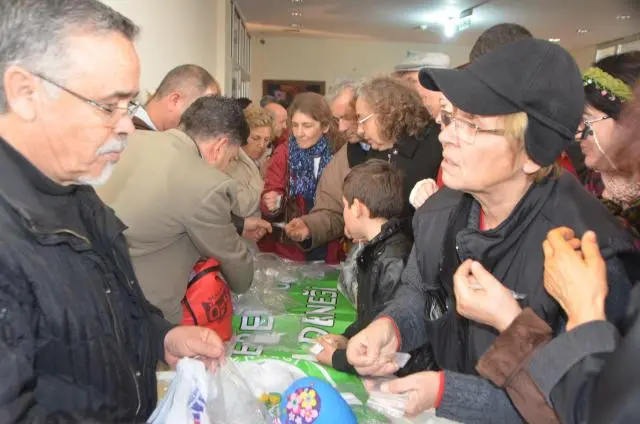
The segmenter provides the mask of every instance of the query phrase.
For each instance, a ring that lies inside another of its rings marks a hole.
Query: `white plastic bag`
[[[147,422],[151,424],[262,424],[273,422],[264,407],[260,405],[245,382],[241,374],[231,360],[227,360],[224,364],[219,365],[214,373],[208,371],[200,360],[189,358],[183,358],[178,362],[176,375],[171,384],[165,397],[160,403]]]

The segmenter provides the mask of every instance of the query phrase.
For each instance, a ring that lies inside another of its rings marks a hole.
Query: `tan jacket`
[[[350,170],[347,154],[347,145],[345,144],[334,156],[325,169],[320,179],[316,190],[315,205],[308,215],[300,217],[310,229],[311,237],[311,246],[305,244],[305,248],[311,249],[324,244],[330,241],[338,239],[344,235],[343,205],[342,201],[343,195],[343,183]]]
[[[231,221],[231,214],[240,215],[236,198],[236,182],[202,159],[193,140],[177,129],[164,132],[138,131],[130,137],[129,143],[107,184],[98,190],[98,194],[110,206],[129,228],[125,232],[136,274],[148,300],[161,309],[169,321],[176,323],[180,321],[182,314],[180,302],[185,293],[192,267],[200,257],[214,257],[220,261],[222,273],[233,291],[244,292],[250,287],[253,275],[253,267],[246,247]]]
[[[228,175],[238,183],[238,190],[237,199],[240,209],[246,213],[241,216],[259,215],[259,210],[261,195],[264,186],[264,182],[261,176],[258,168],[251,158],[241,148],[237,158],[230,163],[225,172]]]

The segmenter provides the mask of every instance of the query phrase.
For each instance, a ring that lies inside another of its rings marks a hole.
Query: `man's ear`
[[[13,65],[8,67],[3,76],[3,83],[6,99],[8,109],[25,121],[32,121],[36,119],[38,108],[38,94],[45,94],[42,89],[38,90],[38,78],[29,72],[18,66]]]
[[[179,92],[177,91],[173,91],[167,95],[165,99],[167,103],[168,108],[172,111],[179,110],[181,110],[181,104],[183,99],[183,95]]]

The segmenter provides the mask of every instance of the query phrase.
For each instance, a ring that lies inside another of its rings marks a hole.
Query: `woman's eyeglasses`
[[[604,115],[602,117],[589,120],[583,120],[583,124],[582,129],[579,129],[576,133],[576,140],[580,142],[584,141],[590,136],[596,135],[593,129],[593,124],[605,120],[610,119],[610,116]]]
[[[441,109],[440,118],[441,124],[446,127],[453,123],[456,137],[463,140],[468,144],[472,144],[475,142],[475,138],[478,133],[482,133],[501,136],[505,136],[505,130],[501,129],[482,129],[475,123],[455,116],[454,113]]]

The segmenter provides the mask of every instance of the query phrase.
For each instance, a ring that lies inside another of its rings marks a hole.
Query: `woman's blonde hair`
[[[525,149],[525,136],[528,125],[528,115],[524,112],[519,112],[503,116],[503,120],[506,137],[516,141],[516,145],[517,153]],[[551,165],[545,167],[541,167],[538,171],[531,176],[534,182],[539,183],[549,176],[555,177],[559,176],[561,172],[561,168],[557,160]]]
[[[422,135],[430,121],[430,117],[417,92],[410,86],[406,82],[390,76],[385,76],[374,78],[362,84],[357,91],[357,96],[365,101],[376,115],[381,137],[390,142],[397,142],[402,135],[417,137]]]
[[[264,108],[255,105],[251,105],[244,109],[244,114],[250,129],[254,129],[262,127],[267,127],[271,128],[271,139],[273,139],[274,133],[274,122],[272,114]]]

